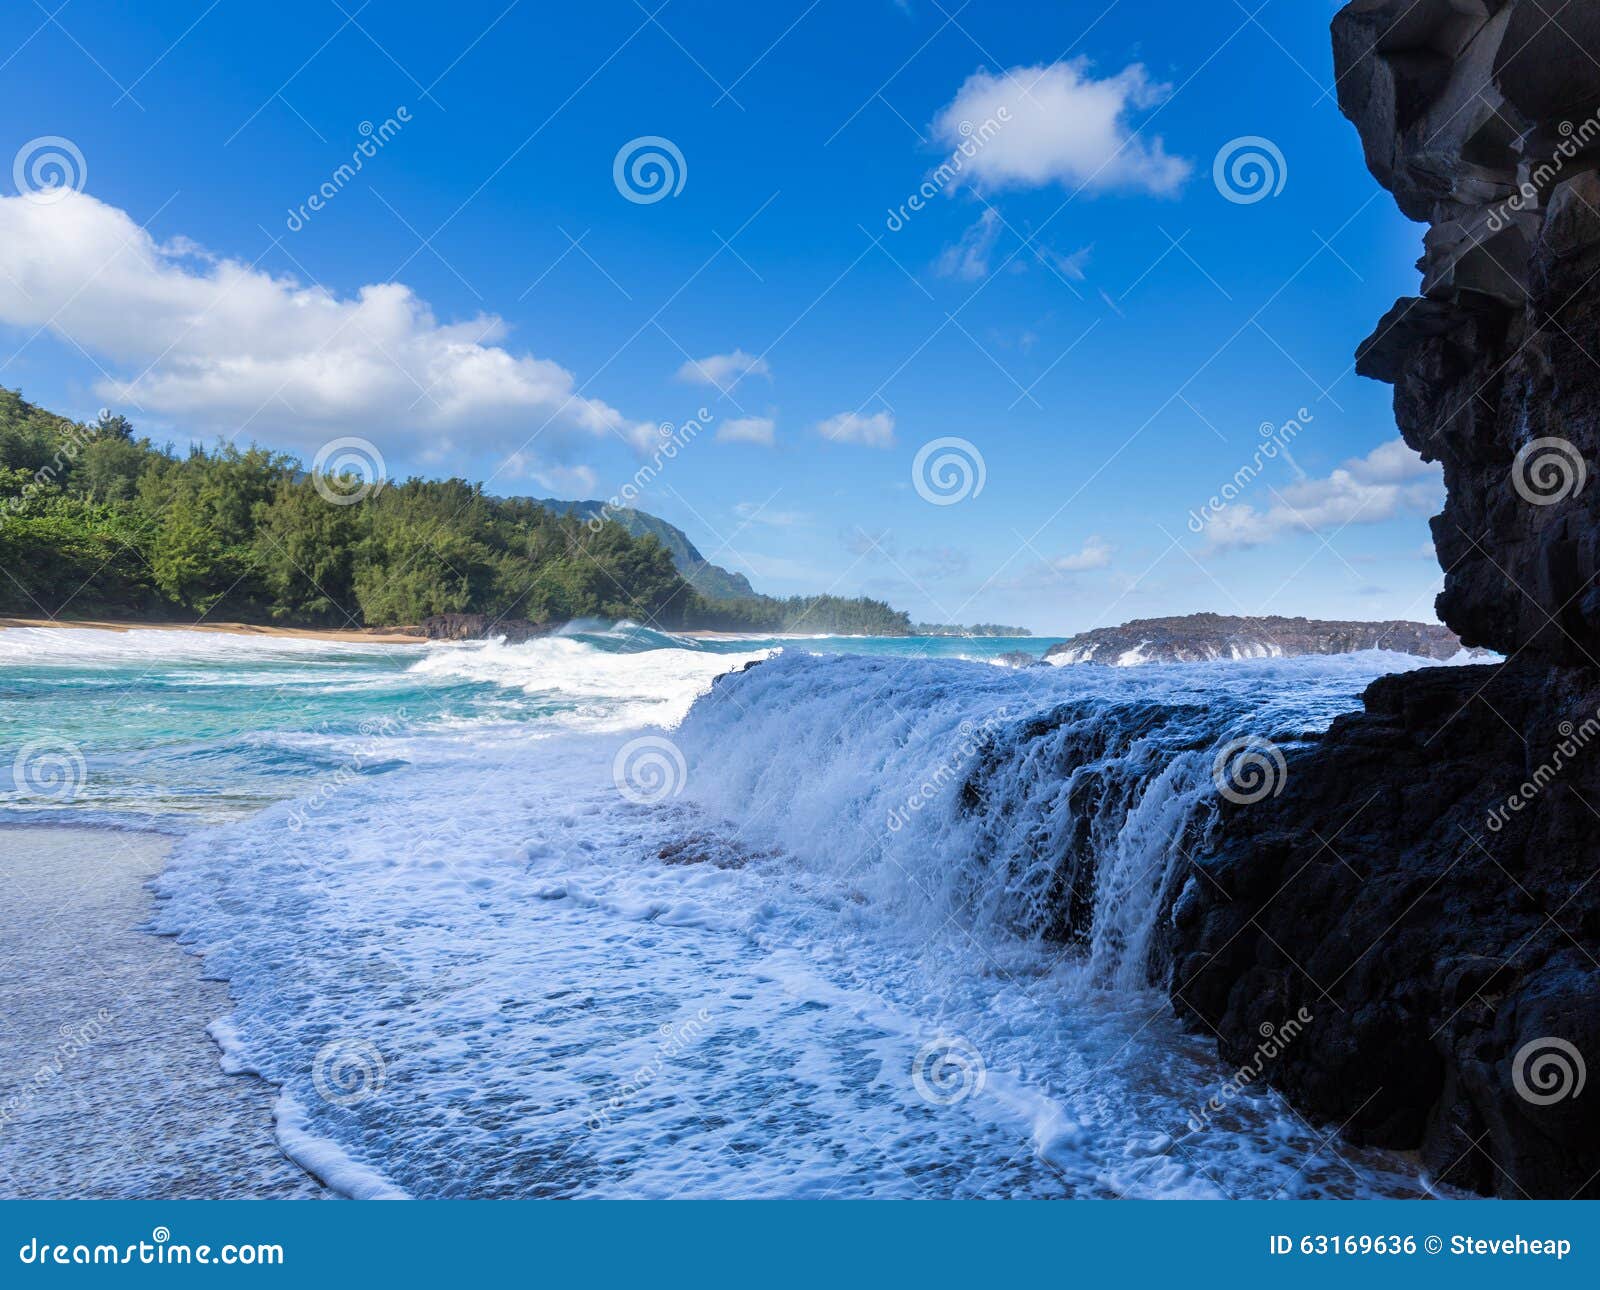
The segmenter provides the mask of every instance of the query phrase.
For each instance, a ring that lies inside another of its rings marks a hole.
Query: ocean
[[[210,1026],[224,1071],[255,1071],[276,1086],[275,1131],[283,1150],[343,1194],[360,1197],[1365,1197],[1427,1194],[1413,1160],[1351,1146],[1299,1116],[1258,1078],[1293,1018],[1244,1070],[1218,1061],[1213,1038],[1181,1027],[1163,988],[1165,931],[1215,816],[1220,749],[1283,750],[1351,708],[1376,675],[1428,665],[1395,653],[1124,668],[998,666],[1000,654],[1050,642],[921,638],[687,639],[628,625],[584,624],[531,643],[380,645],[168,631],[4,630],[0,641],[0,824],[66,823],[176,838],[154,892],[153,923],[226,981],[234,1006]],[[104,1176],[132,1166],[109,1147],[80,1168]]]

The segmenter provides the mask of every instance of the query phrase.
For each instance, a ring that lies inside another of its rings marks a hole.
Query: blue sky
[[[177,0],[159,5],[53,0],[9,5],[0,19],[0,90],[12,173],[0,172],[0,382],[74,416],[112,405],[158,439],[250,438],[309,458],[335,437],[367,440],[393,475],[462,473],[501,493],[611,497],[653,460],[657,425],[710,418],[644,488],[637,504],[682,526],[708,555],[770,591],[881,595],[921,619],[1018,622],[1049,633],[1191,610],[1430,619],[1438,575],[1426,533],[1438,476],[1395,445],[1389,389],[1354,376],[1353,349],[1397,295],[1415,291],[1420,236],[1372,181],[1332,96],[1327,24],[1337,6],[1301,0],[1028,4],[807,0],[756,6],[678,0],[425,4],[321,0]],[[982,490],[941,506],[930,455],[918,451],[942,438],[982,470]],[[672,192],[629,191],[626,144],[667,140]],[[1270,193],[1255,195],[1213,164],[1241,152],[1267,156]],[[1191,522],[1244,466],[1249,479],[1227,506]],[[1261,458],[1262,430],[1292,421],[1287,451]],[[37,192],[60,173],[76,192]],[[359,173],[337,176],[366,139]]]

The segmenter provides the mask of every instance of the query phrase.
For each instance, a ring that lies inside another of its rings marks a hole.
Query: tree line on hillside
[[[117,617],[159,622],[195,616],[311,626],[395,626],[454,611],[551,623],[584,617],[647,621],[666,628],[907,634],[910,620],[880,601],[827,596],[708,601],[686,584],[655,537],[636,538],[611,521],[594,527],[520,499],[495,499],[464,479],[411,480],[374,490],[352,505],[331,503],[296,458],[286,454],[225,444],[179,452],[138,437],[126,418],[106,413],[84,425],[39,408],[0,387],[0,613],[21,616]]]

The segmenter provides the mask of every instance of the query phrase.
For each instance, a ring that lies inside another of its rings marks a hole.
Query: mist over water
[[[280,1086],[277,1132],[286,1150],[348,1194],[440,1196],[1290,1196],[1415,1194],[1422,1186],[1405,1162],[1335,1144],[1258,1086],[1204,1109],[1236,1072],[1218,1065],[1210,1039],[1181,1032],[1159,985],[1169,911],[1215,812],[1214,750],[1242,736],[1288,744],[1354,706],[1369,680],[1419,660],[1379,654],[1129,669],[992,667],[1018,641],[687,640],[634,627],[581,629],[524,644],[380,646],[158,632],[0,632],[0,757],[47,736],[80,749],[87,773],[69,800],[11,793],[0,818],[164,828],[180,838],[158,890],[157,924],[228,980],[236,1007],[213,1027],[227,1068],[256,1070]]]

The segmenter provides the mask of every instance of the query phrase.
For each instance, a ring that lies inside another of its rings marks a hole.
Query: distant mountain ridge
[[[1440,660],[1453,658],[1464,649],[1455,634],[1442,625],[1393,620],[1381,621],[1315,620],[1274,616],[1248,617],[1201,613],[1186,616],[1133,620],[1117,627],[1099,628],[1069,638],[1046,651],[1044,658],[1054,665],[1089,664],[1123,666],[1152,663],[1342,654],[1378,648]]]
[[[529,499],[536,504],[559,514],[571,515],[584,520],[601,515],[625,528],[633,537],[654,536],[671,555],[679,574],[701,595],[713,600],[729,600],[754,597],[757,593],[745,576],[708,562],[681,529],[649,513],[627,508],[608,508],[605,502],[594,500]]]

